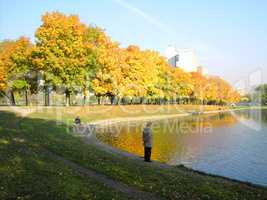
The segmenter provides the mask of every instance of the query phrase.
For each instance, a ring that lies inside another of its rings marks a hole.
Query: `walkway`
[[[153,193],[152,195],[151,193],[142,191],[134,187],[126,185],[123,183],[114,180],[110,178],[103,174],[101,174],[97,172],[83,167],[77,164],[58,155],[47,150],[44,150],[48,156],[52,157],[51,158],[62,162],[69,167],[79,174],[84,175],[89,178],[91,178],[105,185],[106,186],[116,190],[123,193],[127,196],[132,199],[141,200],[159,200],[163,198],[156,197]]]

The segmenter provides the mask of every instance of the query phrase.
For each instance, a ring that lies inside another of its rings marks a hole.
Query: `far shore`
[[[199,115],[214,114],[228,112],[236,111],[240,110],[257,109],[267,109],[267,107],[256,106],[254,107],[239,107],[223,109],[219,110],[201,111],[189,112],[177,114],[173,114],[155,115],[147,116],[127,117],[121,117],[117,118],[109,119],[98,120],[92,121],[86,124],[98,125],[99,126],[108,125],[116,123],[126,122],[133,121],[152,121],[164,119],[174,118],[181,117],[185,117],[195,115]]]

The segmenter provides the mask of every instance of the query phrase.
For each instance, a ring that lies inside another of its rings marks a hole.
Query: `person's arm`
[[[148,142],[152,147],[152,129],[150,127],[148,134]]]
[[[144,129],[143,131],[143,145],[145,145],[146,138]]]

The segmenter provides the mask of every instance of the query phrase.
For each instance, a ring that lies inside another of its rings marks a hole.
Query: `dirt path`
[[[110,119],[99,120],[93,121],[90,123],[91,125],[104,126],[109,125],[115,123],[125,122],[134,121],[145,121],[147,120],[152,121],[156,120],[172,118],[181,117],[190,116],[190,113],[181,113],[177,114],[171,114],[157,115],[145,116],[127,117],[121,117]]]
[[[63,162],[66,165],[72,169],[77,173],[86,177],[91,178],[103,184],[108,187],[116,190],[123,193],[127,196],[132,199],[141,200],[159,200],[164,198],[162,198],[156,197],[154,194],[147,192],[142,191],[134,187],[126,185],[123,183],[114,180],[110,178],[103,174],[98,173],[98,172],[85,168],[73,162],[62,157],[47,150],[44,150],[45,153],[53,159]]]

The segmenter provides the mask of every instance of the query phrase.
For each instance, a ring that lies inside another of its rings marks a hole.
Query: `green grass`
[[[44,113],[38,113],[34,114],[29,118],[23,118],[7,111],[0,111],[0,133],[1,155],[0,179],[1,187],[3,198],[21,195],[25,199],[47,199],[48,194],[50,199],[66,199],[64,194],[68,196],[68,199],[93,199],[95,194],[101,200],[101,194],[107,194],[105,196],[123,199],[123,196],[92,181],[76,175],[72,171],[63,165],[45,156],[40,150],[44,148],[76,163],[86,168],[105,174],[111,178],[122,182],[128,185],[137,187],[141,190],[148,191],[169,199],[248,199],[267,199],[267,189],[211,176],[204,175],[181,167],[162,168],[153,166],[115,154],[108,153],[99,149],[95,146],[86,144],[78,137],[73,136],[69,131],[68,133],[69,128],[65,123],[59,124],[54,120],[48,120],[48,116]],[[64,180],[60,179],[61,175],[57,172],[64,172]],[[45,116],[44,119],[36,118]],[[63,194],[59,198],[57,194]],[[7,183],[2,180],[8,180]],[[31,196],[26,196],[30,194],[34,194]]]
[[[0,112],[0,117],[0,164],[0,199],[32,199],[36,200],[41,199],[60,199],[64,200],[69,199],[121,199],[127,199],[124,195],[116,191],[110,189],[95,181],[81,176],[77,174],[71,169],[67,167],[62,163],[56,160],[51,159],[44,151],[40,143],[33,141],[37,138],[32,137],[30,138],[28,134],[25,134],[26,129],[21,128],[22,123],[21,119],[14,116],[13,114]],[[37,133],[35,137],[39,137]]]

